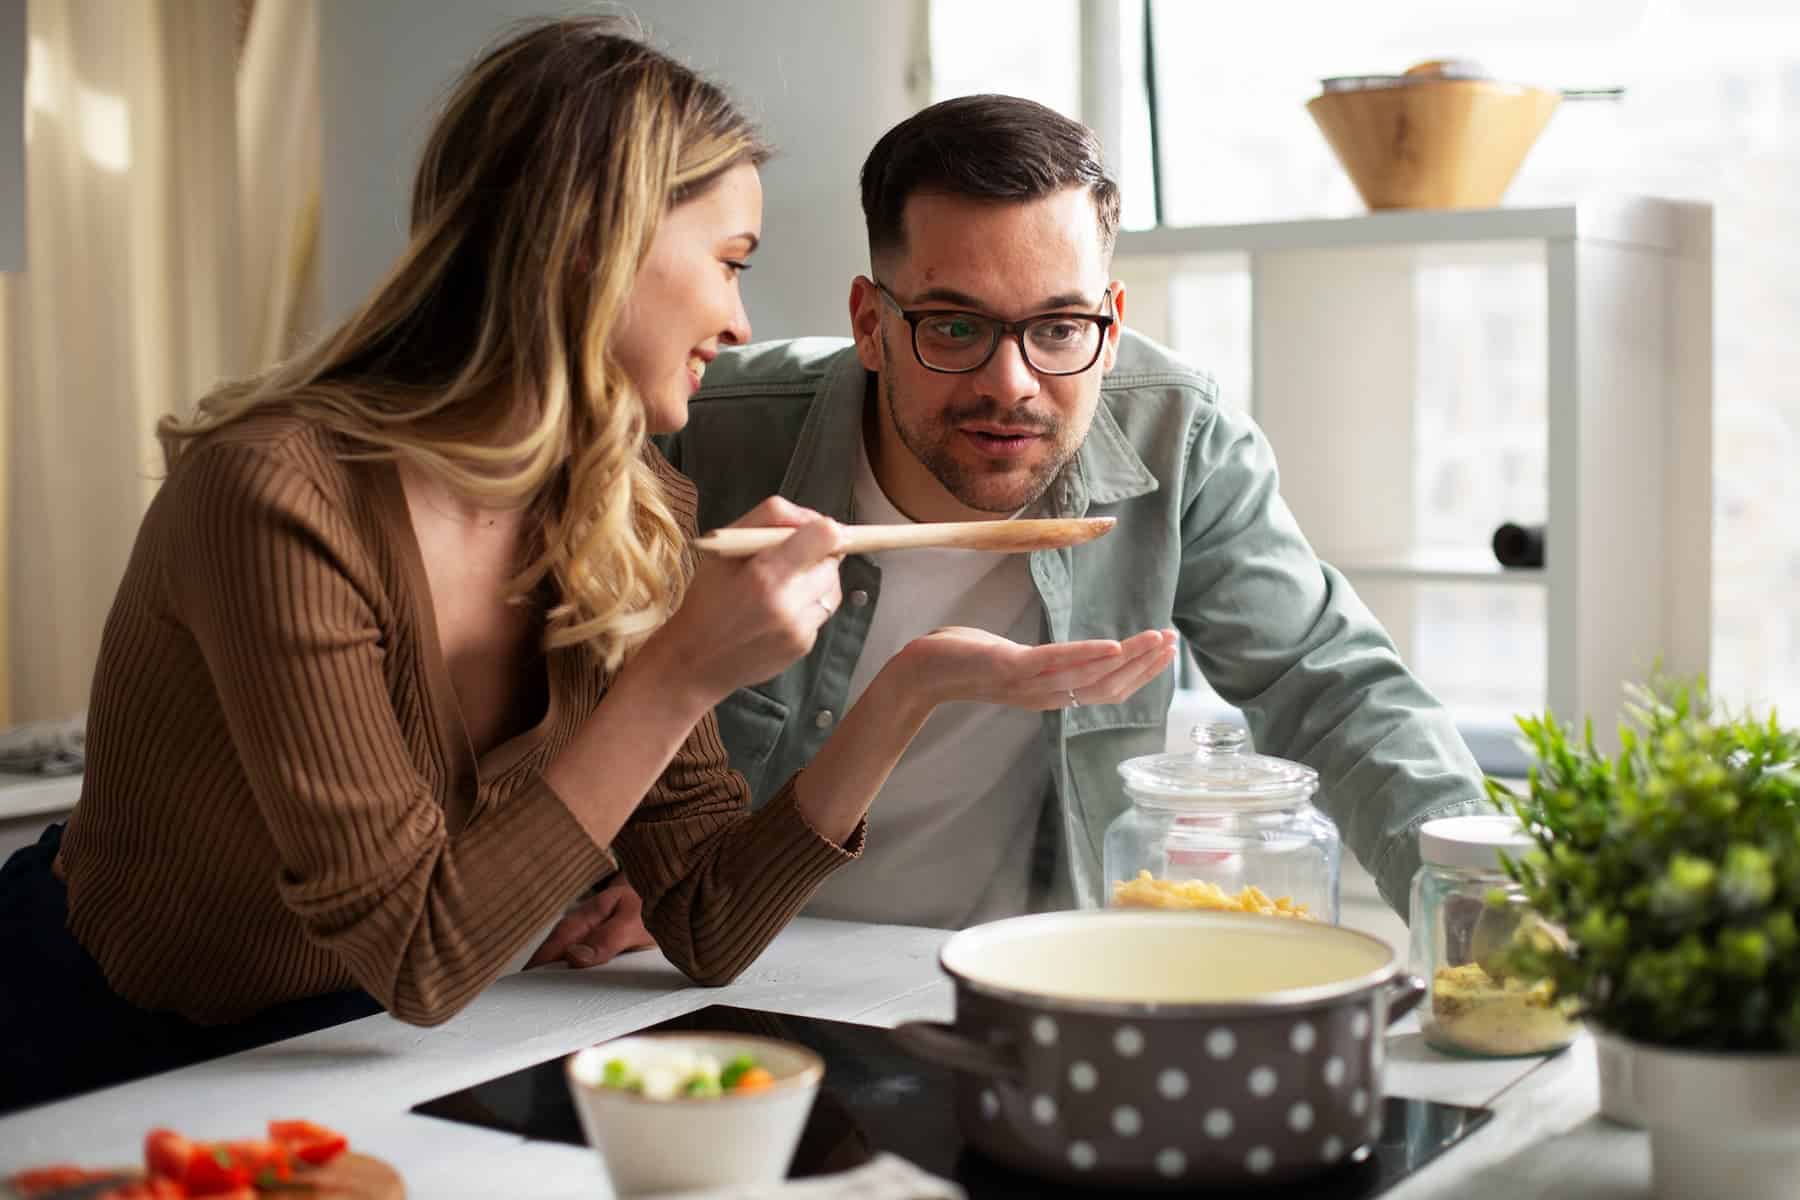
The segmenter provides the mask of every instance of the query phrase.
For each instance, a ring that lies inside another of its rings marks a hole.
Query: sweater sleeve
[[[422,1025],[447,1020],[497,975],[517,949],[610,865],[553,791],[540,780],[450,834],[442,807],[410,757],[383,667],[389,639],[371,595],[371,571],[349,523],[299,466],[252,445],[226,444],[198,448],[180,465],[186,568],[167,582],[178,611],[203,654],[246,776],[280,858],[279,893],[314,941],[335,951],[362,987],[399,1019]]]
[[[866,834],[866,818],[841,848],[813,829],[797,811],[792,778],[763,808],[750,812],[748,787],[740,773],[730,768],[714,715],[710,711],[689,737],[656,786],[619,833],[614,846],[625,873],[642,897],[645,923],[670,961],[696,982],[709,985],[726,984],[754,960],[835,868],[859,856]]]
[[[744,969],[803,906],[827,875],[860,855],[866,834],[866,817],[841,848],[814,830],[796,810],[793,778],[759,810],[750,811],[750,790],[743,776],[730,767],[715,715],[710,711],[692,731],[651,792],[621,830],[612,846],[629,880],[642,897],[645,923],[670,961],[697,983],[726,984]],[[644,456],[660,479],[676,519],[690,540],[696,532],[697,495],[693,484],[651,446]]]

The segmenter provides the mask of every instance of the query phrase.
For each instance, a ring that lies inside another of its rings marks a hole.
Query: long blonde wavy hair
[[[456,84],[426,146],[414,183],[409,245],[361,309],[309,349],[259,376],[224,384],[203,398],[192,418],[161,420],[157,430],[170,471],[195,439],[272,405],[303,413],[345,436],[359,457],[404,459],[475,501],[529,505],[540,532],[526,564],[508,588],[514,600],[553,590],[546,623],[546,648],[585,645],[610,672],[679,606],[687,581],[684,540],[648,455],[645,405],[609,351],[637,274],[666,210],[699,194],[738,163],[762,164],[770,150],[720,89],[638,39],[615,17],[577,17],[530,24],[483,55]]]

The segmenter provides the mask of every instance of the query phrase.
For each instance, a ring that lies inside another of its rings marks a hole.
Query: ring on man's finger
[[[1077,708],[1082,707],[1081,702],[1078,698],[1074,689],[1070,687],[1067,691],[1067,695],[1070,705]]]

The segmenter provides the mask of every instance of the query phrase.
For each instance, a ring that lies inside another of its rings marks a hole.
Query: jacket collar
[[[793,502],[843,521],[850,520],[856,446],[863,433],[865,399],[874,380],[849,346],[844,349],[820,379],[779,492]],[[1059,476],[1049,491],[1050,515],[1082,517],[1092,504],[1112,504],[1156,491],[1158,482],[1129,442],[1112,413],[1108,389],[1104,386],[1087,436],[1070,465]]]

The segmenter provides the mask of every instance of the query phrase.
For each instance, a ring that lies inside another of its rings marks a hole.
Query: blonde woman
[[[710,710],[733,689],[771,677],[808,650],[838,605],[839,526],[774,498],[745,521],[799,527],[780,547],[739,563],[691,563],[692,488],[646,444],[646,434],[678,429],[711,356],[751,335],[737,286],[759,237],[764,146],[716,88],[600,20],[566,20],[526,29],[479,60],[451,94],[416,175],[410,246],[366,304],[312,350],[263,376],[218,389],[191,420],[164,422],[168,475],[145,519],[105,632],[92,695],[85,788],[74,815],[0,873],[0,944],[10,978],[0,1005],[7,1055],[0,1107],[13,1107],[240,1048],[380,1009],[422,1026],[446,1021],[509,965],[533,954],[592,961],[578,930],[543,936],[577,899],[622,866],[661,950],[698,983],[724,983],[751,961],[832,870],[860,852],[866,809],[898,755],[937,703],[976,699],[1043,708],[1149,660],[1117,641],[1024,648],[974,631],[944,631],[909,645],[841,721],[812,764],[756,813],[726,759]]]

